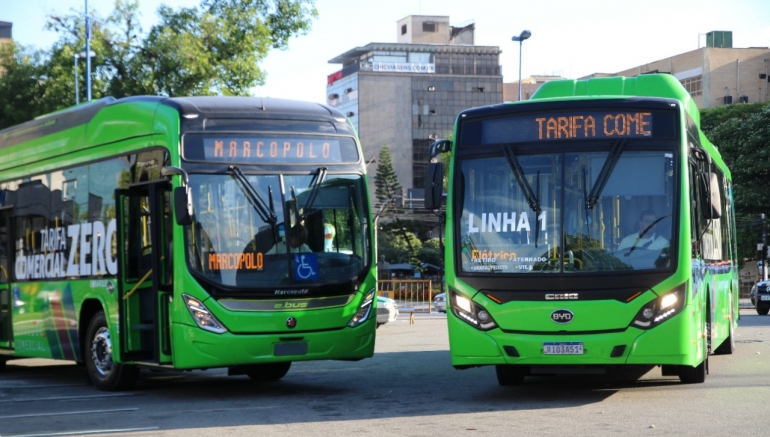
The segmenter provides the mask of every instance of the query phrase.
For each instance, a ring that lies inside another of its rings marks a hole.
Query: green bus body
[[[517,384],[527,375],[602,371],[613,365],[661,365],[664,375],[679,376],[683,382],[703,382],[709,353],[732,353],[739,310],[735,233],[730,174],[717,150],[699,130],[699,111],[684,88],[670,75],[646,75],[633,78],[620,77],[548,82],[528,101],[470,109],[459,114],[452,144],[439,151],[451,151],[446,206],[447,225],[445,265],[451,363],[458,369],[494,364],[501,385]],[[642,222],[654,222],[655,233],[644,232]],[[628,231],[637,231],[631,247],[623,235]],[[432,173],[442,175],[440,164],[432,164]]]
[[[274,99],[216,97],[186,98],[136,97],[118,100],[107,98],[43,117],[0,132],[0,370],[9,359],[33,357],[84,361],[92,380],[102,390],[130,388],[140,366],[179,369],[230,368],[232,374],[247,374],[253,379],[267,381],[282,378],[293,361],[329,359],[356,360],[373,356],[376,324],[374,252],[365,166],[358,139],[351,125],[339,111],[315,104]],[[299,224],[304,225],[308,238],[300,254],[288,249],[291,232]],[[336,225],[336,235],[324,236],[324,225]]]

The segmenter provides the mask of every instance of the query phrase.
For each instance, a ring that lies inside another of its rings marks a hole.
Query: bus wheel
[[[5,370],[6,366],[6,360],[2,358],[0,358],[0,372],[4,370]]]
[[[112,359],[112,345],[109,331],[104,313],[99,311],[91,320],[87,332],[85,357],[87,372],[90,380],[98,389],[106,391],[116,391],[129,389],[134,383],[138,377],[139,369],[134,366],[114,363]]]
[[[699,365],[694,367],[688,366],[681,366],[679,372],[679,377],[681,382],[685,384],[701,383],[705,382],[708,357],[706,357]]]
[[[528,373],[527,366],[515,365],[495,365],[496,373],[499,385],[503,386],[516,385],[521,384]]]
[[[261,364],[249,366],[248,370],[245,373],[250,379],[256,382],[270,382],[277,381],[286,375],[291,365],[291,362],[282,362],[280,363],[275,363]]]

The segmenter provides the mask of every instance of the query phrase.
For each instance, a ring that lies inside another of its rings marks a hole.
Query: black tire
[[[703,383],[705,382],[707,365],[708,361],[708,356],[699,365],[694,367],[688,366],[681,366],[679,372],[679,377],[681,382],[685,384]]]
[[[708,356],[712,353],[711,349],[712,347],[711,332],[710,313],[707,312],[704,327],[705,336],[704,347],[704,360],[698,365],[694,367],[684,365],[679,367],[679,377],[681,382],[685,384],[704,383],[708,370]],[[706,311],[709,311],[710,306],[707,300]]]
[[[252,381],[259,382],[271,382],[278,381],[286,375],[291,366],[291,362],[283,362],[279,363],[272,363],[249,366],[249,368],[245,373]]]
[[[3,358],[0,358],[0,372],[4,371],[6,367],[6,363],[8,361]]]
[[[770,307],[761,308],[757,307],[756,310],[758,314],[758,315],[767,316],[770,311]]]
[[[91,320],[87,332],[84,358],[89,379],[94,386],[103,391],[119,391],[131,388],[138,377],[139,369],[132,365],[120,364],[112,362],[112,346],[105,316],[103,312],[97,312]]]
[[[499,385],[503,386],[520,385],[523,381],[528,372],[527,366],[515,365],[495,365],[496,373]]]

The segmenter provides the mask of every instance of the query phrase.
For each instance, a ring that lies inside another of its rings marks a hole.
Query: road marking
[[[120,412],[135,411],[139,408],[126,408],[124,409],[98,410],[88,410],[67,412],[47,413],[30,414],[14,415],[0,416],[0,419],[7,419],[26,418],[39,417],[56,416],[73,415],[88,414],[109,413]]]
[[[2,437],[48,437],[59,436],[82,435],[95,434],[118,433],[133,432],[155,430],[161,429],[158,427],[147,427],[143,428],[132,428],[114,429],[92,430],[74,431],[55,433],[26,434],[5,435]]]
[[[68,387],[79,386],[88,386],[84,383],[82,384],[64,384],[42,385],[31,385],[27,386],[23,385],[0,385],[0,389],[27,389],[50,388]]]
[[[19,402],[26,402],[49,401],[67,400],[90,399],[95,399],[113,397],[119,397],[132,396],[132,393],[127,393],[123,394],[108,394],[102,395],[80,396],[53,397],[43,398],[17,398],[4,400],[0,400],[0,403]]]

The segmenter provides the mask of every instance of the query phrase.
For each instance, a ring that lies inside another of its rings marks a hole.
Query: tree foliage
[[[317,15],[313,0],[204,0],[196,7],[173,9],[164,5],[158,9],[159,22],[145,34],[139,23],[138,0],[116,0],[114,10],[108,17],[92,22],[91,50],[97,55],[92,58],[92,98],[148,95],[186,96],[191,95],[248,95],[251,88],[264,84],[266,74],[259,66],[271,49],[286,49],[291,36],[306,34]],[[0,71],[6,72],[0,79],[0,127],[7,127],[74,104],[74,54],[84,53],[85,43],[84,18],[74,14],[50,17],[47,27],[61,36],[49,50],[38,50],[10,43],[0,49]],[[83,101],[85,97],[85,59],[80,59],[78,83]]]
[[[770,214],[770,199],[767,188],[770,178],[770,105],[765,103],[749,105],[731,105],[703,111],[701,118],[701,126],[706,135],[719,149],[725,162],[731,171],[732,175],[738,233],[739,257],[744,258],[754,258],[756,254],[756,244],[761,238],[761,222],[759,218],[761,213]]]
[[[374,194],[381,205],[387,202],[391,202],[383,212],[394,211],[395,208],[392,202],[396,197],[401,195],[402,187],[393,168],[392,159],[387,145],[383,145],[380,150],[377,162],[377,171],[374,180],[376,189]]]
[[[398,230],[394,229],[388,232],[381,232],[378,236],[378,256],[385,255],[386,261],[392,264],[397,263],[407,263],[416,266],[422,262],[418,255],[422,248],[422,244],[413,233],[403,228]]]

